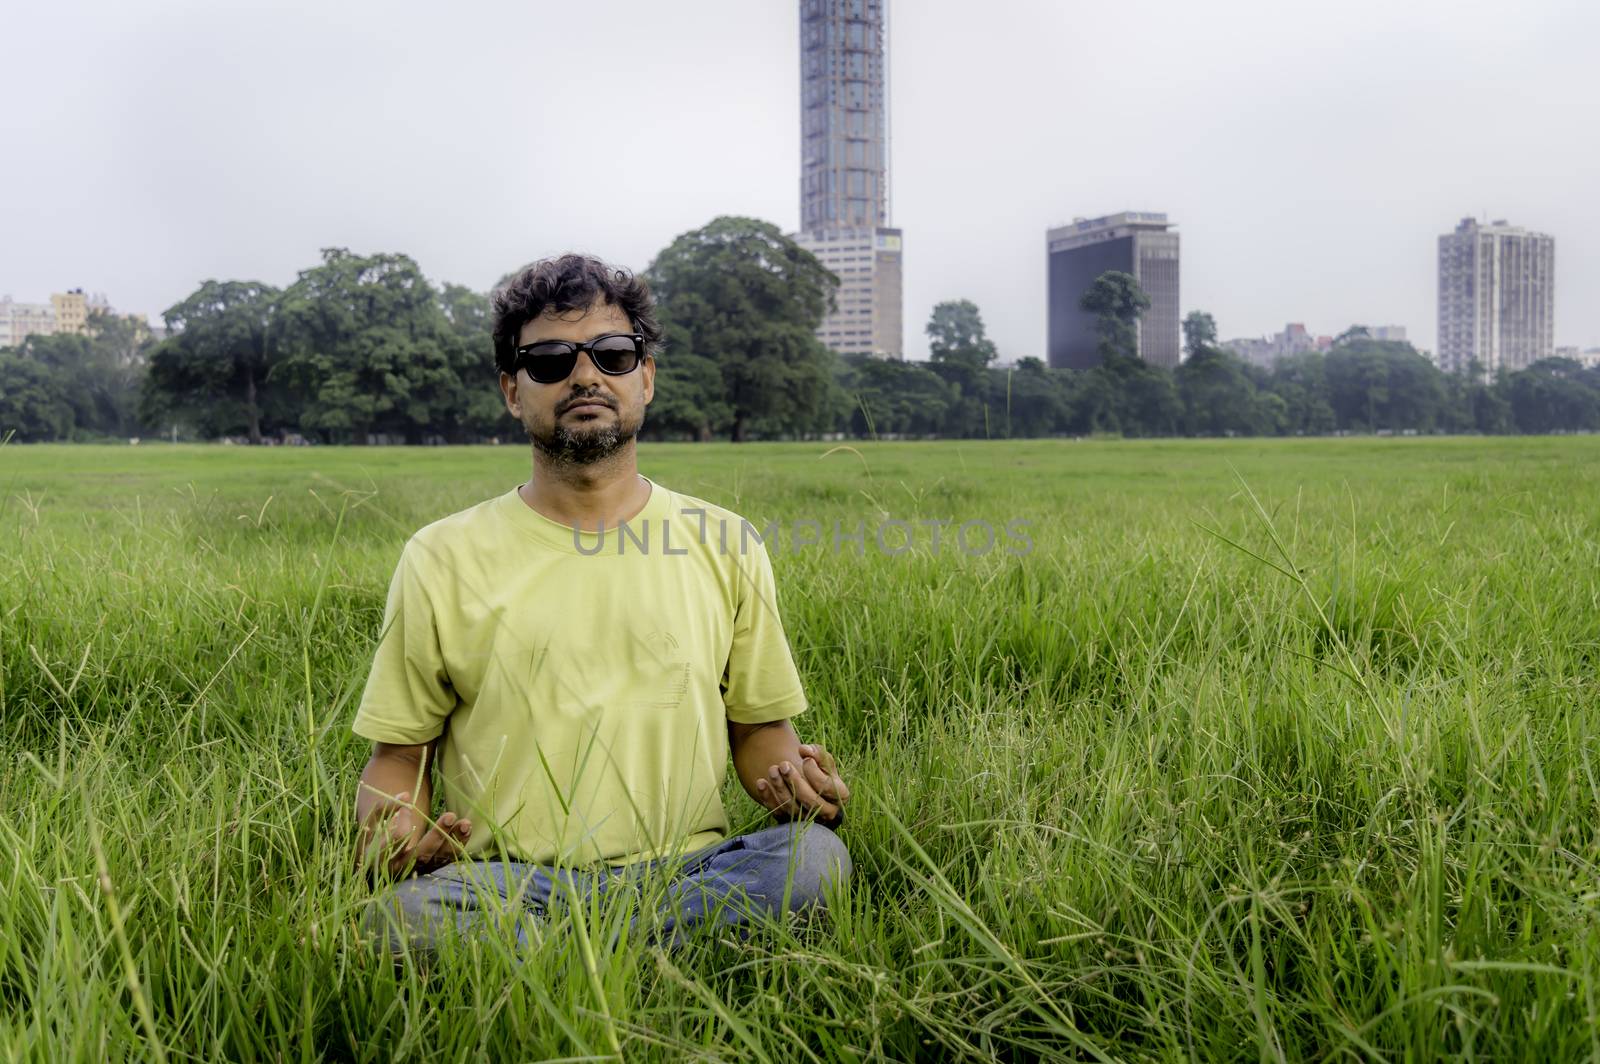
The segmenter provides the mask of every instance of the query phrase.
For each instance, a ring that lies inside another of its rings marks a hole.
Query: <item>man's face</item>
[[[653,397],[654,361],[648,354],[630,373],[615,376],[602,373],[585,350],[566,379],[549,385],[533,381],[520,366],[514,376],[502,373],[499,380],[509,412],[521,421],[531,442],[539,451],[555,461],[573,465],[588,465],[611,457],[633,440],[642,426],[645,409]],[[541,315],[521,326],[517,347],[548,340],[582,342],[611,333],[633,334],[635,328],[621,308],[598,301],[586,310]]]

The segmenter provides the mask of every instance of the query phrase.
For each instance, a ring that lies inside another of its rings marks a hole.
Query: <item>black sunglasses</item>
[[[644,340],[641,334],[604,334],[582,343],[551,340],[537,342],[516,348],[514,370],[523,368],[534,382],[548,384],[563,381],[572,373],[580,353],[587,351],[591,360],[600,372],[613,376],[624,375],[636,369],[644,356]]]

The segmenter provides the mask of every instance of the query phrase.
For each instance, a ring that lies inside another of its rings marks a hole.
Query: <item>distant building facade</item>
[[[1313,336],[1303,323],[1288,323],[1280,333],[1258,338],[1242,338],[1225,341],[1219,345],[1222,349],[1230,351],[1243,360],[1254,365],[1269,368],[1281,358],[1316,351],[1325,351],[1331,346],[1332,338],[1325,336]]]
[[[1281,358],[1312,352],[1327,352],[1333,348],[1335,337],[1320,334],[1312,335],[1303,323],[1288,323],[1282,332],[1259,338],[1241,338],[1224,341],[1219,346],[1249,363],[1269,369]],[[1407,328],[1400,325],[1381,325],[1377,326],[1351,326],[1366,329],[1369,339],[1386,342],[1407,342]]]
[[[1218,346],[1223,350],[1230,352],[1245,362],[1269,369],[1279,356],[1276,346],[1270,338],[1237,338],[1221,342]]]
[[[1554,239],[1549,235],[1511,226],[1501,219],[1485,226],[1468,217],[1452,232],[1438,238],[1438,365],[1446,371],[1464,372],[1476,361],[1487,376],[1523,368],[1553,353],[1554,289]]]
[[[15,302],[7,296],[0,300],[0,346],[18,347],[28,335],[52,335],[56,330],[55,314],[51,304]]]
[[[830,230],[796,234],[795,241],[818,257],[824,266],[840,278],[840,286],[836,291],[836,310],[825,318],[816,335],[832,350],[842,353],[858,353],[890,358],[903,358],[901,234],[897,229],[879,227]]]
[[[88,331],[89,301],[82,288],[72,289],[65,293],[53,293],[50,298],[55,318],[55,330],[56,334],[75,335],[86,335]]]
[[[1600,348],[1592,348],[1585,350],[1576,345],[1567,345],[1554,348],[1553,357],[1570,359],[1587,368],[1592,368],[1600,366]]]
[[[799,0],[801,128],[800,229],[793,237],[841,279],[836,311],[828,316],[816,334],[834,351],[903,358],[902,283],[903,233],[889,224],[888,120],[885,0]]]
[[[0,298],[0,346],[19,347],[29,335],[90,335],[90,315],[95,313],[116,314],[103,293],[87,294],[80,288],[51,294],[49,303],[32,303],[16,302],[8,295]],[[142,314],[121,315],[136,325],[136,333],[141,339],[151,333],[148,323]]]
[[[1070,224],[1047,231],[1048,295],[1048,364],[1053,368],[1088,368],[1100,363],[1094,315],[1080,309],[1080,298],[1101,273],[1114,270],[1134,275],[1152,302],[1138,325],[1138,356],[1147,362],[1176,368],[1181,358],[1179,312],[1179,237],[1164,213],[1126,212],[1093,219],[1076,219]]]

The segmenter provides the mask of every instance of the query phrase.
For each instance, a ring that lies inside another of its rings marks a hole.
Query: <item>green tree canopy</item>
[[[271,329],[279,290],[257,281],[206,281],[195,293],[167,310],[163,316],[172,334],[151,351],[142,404],[145,419],[153,423],[173,415],[190,417],[206,434],[222,434],[244,428],[253,444],[261,442],[267,379],[278,359]]]
[[[1196,310],[1189,313],[1184,319],[1181,325],[1184,337],[1184,349],[1191,356],[1217,344],[1217,327],[1214,317],[1208,312]]]
[[[1121,271],[1106,271],[1096,278],[1080,299],[1080,308],[1096,316],[1096,329],[1100,338],[1098,350],[1103,360],[1110,356],[1121,355],[1128,358],[1137,358],[1137,324],[1141,316],[1151,305],[1150,298],[1132,275]]]
[[[502,407],[493,390],[492,348],[472,324],[473,316],[487,313],[453,287],[445,301],[409,256],[394,254],[357,255],[344,248],[324,249],[322,264],[303,271],[278,302],[279,341],[286,356],[285,371],[299,402],[301,427],[333,440],[363,443],[380,433],[416,444],[435,434],[449,440],[476,438]]]
[[[951,387],[951,399],[945,421],[947,434],[961,436],[989,436],[1002,434],[1002,426],[994,422],[991,412],[1003,399],[1003,393],[997,397],[990,396],[990,380],[985,368],[997,357],[995,345],[987,338],[979,309],[971,300],[942,301],[933,308],[924,331],[930,340],[931,369]],[[1002,408],[993,412],[1003,414]]]
[[[770,223],[751,218],[726,216],[678,237],[654,259],[645,275],[656,297],[663,324],[674,341],[662,352],[662,363],[687,353],[711,361],[721,374],[727,428],[733,441],[745,440],[753,422],[819,421],[829,407],[834,357],[813,334],[832,305],[838,281],[820,262]],[[659,383],[672,386],[684,378],[674,374]]]
[[[948,433],[950,411],[957,401],[956,393],[950,384],[924,363],[857,355],[846,359],[845,389],[849,392],[848,431],[860,436],[899,435],[920,436]]]
[[[930,358],[932,362],[957,364],[975,370],[981,370],[997,357],[995,345],[987,338],[979,307],[968,299],[940,302],[933,309],[924,331],[930,339]]]
[[[76,425],[76,412],[69,398],[73,385],[67,375],[57,368],[7,348],[0,350],[0,441],[12,433],[16,442],[44,442],[70,438]]]
[[[1546,432],[1600,429],[1600,372],[1587,371],[1576,361],[1565,358],[1548,358],[1535,363],[1522,372],[1510,374],[1506,382],[1506,399],[1516,425],[1523,432]]]
[[[693,352],[686,330],[674,324],[665,327],[664,353],[658,362],[654,396],[649,407],[645,428],[650,436],[690,437],[700,441],[708,441],[731,426],[733,408],[725,401],[723,376],[716,361]]]
[[[1176,384],[1183,408],[1182,427],[1186,434],[1216,436],[1251,434],[1259,430],[1256,390],[1241,360],[1229,352],[1215,348],[1208,342],[1200,342],[1188,358],[1175,371]]]

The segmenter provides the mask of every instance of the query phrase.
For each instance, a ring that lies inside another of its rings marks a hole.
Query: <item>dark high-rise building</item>
[[[1179,235],[1173,230],[1164,213],[1126,212],[1094,219],[1076,219],[1070,224],[1047,231],[1048,277],[1048,363],[1054,368],[1088,368],[1100,363],[1095,317],[1079,307],[1080,300],[1093,281],[1105,271],[1119,271],[1134,275],[1152,302],[1138,325],[1138,355],[1147,362],[1173,368],[1180,364],[1179,285]]]
[[[902,358],[901,230],[889,227],[887,62],[885,0],[800,0],[801,146],[800,229],[794,238],[841,279],[836,308],[817,333],[835,351]]]

